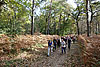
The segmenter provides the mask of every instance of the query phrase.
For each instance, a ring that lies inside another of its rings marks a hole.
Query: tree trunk
[[[50,32],[50,27],[51,17],[50,19],[51,14],[52,2],[52,0],[51,0],[50,9],[48,19],[48,28],[47,33],[49,36]]]
[[[14,16],[12,16],[12,36],[14,33]]]
[[[48,26],[47,33],[49,36],[49,32],[50,20],[50,14],[49,12],[48,21]]]
[[[47,29],[48,17],[46,17],[45,21],[46,19],[45,30],[46,36],[47,34]]]
[[[11,18],[10,20],[10,26],[9,24],[10,30],[10,35],[12,32],[12,27]]]
[[[16,9],[14,12],[14,35],[17,34],[16,31]]]
[[[33,0],[32,11],[31,22],[31,35],[35,34],[34,33],[34,0]]]
[[[91,11],[91,15],[90,26],[90,34],[92,34],[92,26],[93,14],[92,6],[90,4]]]
[[[60,35],[61,29],[60,30],[61,26],[61,13],[60,15],[59,19],[59,23],[58,27],[59,25],[58,30],[58,35]]]
[[[65,29],[65,14],[64,12],[63,23],[62,32],[62,36],[63,36]]]
[[[89,26],[88,15],[88,0],[86,0],[86,10],[87,22],[87,35],[89,38],[90,33],[89,35]]]
[[[78,10],[79,12],[76,18],[76,22],[77,30],[77,34],[80,35],[79,26],[79,22],[78,21],[80,14],[80,10],[78,5],[77,3]]]
[[[100,22],[98,22],[98,33],[100,33]]]
[[[12,28],[13,28],[12,34],[15,35],[15,24],[16,20],[15,22],[16,18],[16,13],[14,9],[14,11],[13,22]]]
[[[45,33],[47,36],[47,31],[48,31],[47,27],[48,19],[48,12],[46,16],[45,14],[45,22],[46,20],[45,27]],[[45,5],[46,9],[47,9],[46,3]]]
[[[96,20],[96,30],[95,34],[99,33],[98,32],[98,22]]]
[[[83,33],[83,24],[81,24],[81,31],[80,29],[81,32],[81,36]]]
[[[78,20],[76,20],[77,30],[77,34],[80,35],[79,28]]]
[[[54,20],[54,34],[56,34],[56,26],[55,17]]]

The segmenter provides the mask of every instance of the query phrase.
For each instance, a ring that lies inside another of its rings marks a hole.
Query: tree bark
[[[98,22],[96,20],[96,30],[95,34],[97,35],[98,31]]]
[[[87,35],[89,38],[90,33],[89,35],[89,26],[88,15],[88,0],[86,0],[86,10],[87,22]]]
[[[78,20],[76,20],[77,30],[77,34],[80,35],[79,28]]]
[[[81,26],[81,36],[83,33],[83,23]]]
[[[33,0],[32,11],[31,22],[31,35],[35,34],[34,33],[34,0]]]
[[[77,34],[80,35],[79,24],[78,20],[81,12],[80,13],[79,5],[77,3],[78,11],[79,11],[77,16],[76,17],[76,22],[77,30]]]
[[[92,26],[93,14],[92,6],[90,4],[91,11],[91,15],[90,26],[90,34],[92,34]]]

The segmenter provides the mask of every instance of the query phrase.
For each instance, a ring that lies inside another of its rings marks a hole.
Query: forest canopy
[[[73,8],[70,3],[69,3],[65,0],[0,0],[0,34],[31,34],[31,31],[36,32],[38,32],[44,34],[56,34],[61,35],[70,34],[74,34],[79,33],[77,34],[82,34],[86,33],[87,29],[92,35],[92,33],[96,33],[96,34],[100,33],[100,24],[99,20],[100,14],[100,9],[99,5],[100,3],[99,1],[95,2],[91,2],[89,3],[90,7],[89,8],[89,13],[91,13],[91,15],[89,21],[89,31],[87,28],[87,20],[86,15],[87,17],[86,10],[86,1],[84,0],[75,0],[75,4],[78,6],[75,8]],[[33,22],[33,24],[30,22],[34,21]],[[33,29],[32,27],[31,29],[32,26],[33,25]],[[33,20],[32,19],[33,16]]]

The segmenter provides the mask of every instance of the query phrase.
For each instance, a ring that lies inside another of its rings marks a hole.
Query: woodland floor
[[[47,55],[47,48],[48,50],[47,44],[40,44],[36,42],[37,44],[30,46],[32,47],[26,48],[20,48],[20,51],[18,52],[14,51],[16,50],[11,50],[13,51],[9,53],[11,54],[3,53],[3,55],[0,54],[0,67],[99,67],[100,61],[99,62],[100,58],[100,49],[99,51],[100,47],[100,35],[96,36],[97,35],[89,37],[83,36],[85,37],[79,36],[78,40],[79,40],[82,44],[79,45],[78,43],[73,44],[72,42],[71,48],[70,52],[67,48],[66,53],[67,54],[62,54],[61,52],[61,48],[56,48],[58,49],[54,52],[52,52],[52,53],[48,58]],[[82,45],[84,44],[87,45],[88,49],[88,51],[86,50],[87,49],[83,50]],[[86,38],[84,41],[84,37]],[[83,66],[85,65],[87,64],[87,66]],[[7,37],[3,38],[6,39],[6,38]],[[39,40],[38,37],[37,40]],[[30,39],[29,42],[30,44]],[[87,43],[84,42],[86,41]],[[88,57],[89,59],[86,58]],[[91,47],[90,45],[91,43]],[[94,59],[96,60],[93,60]],[[92,60],[94,61],[91,61]]]
[[[73,44],[72,43],[71,48],[70,52],[67,48],[66,53],[67,54],[62,54],[61,52],[61,48],[57,48],[57,49],[54,53],[53,51],[49,57],[47,57],[47,47],[41,49],[40,47],[39,50],[39,51],[35,52],[37,51],[30,51],[29,50],[28,55],[32,54],[33,55],[29,58],[23,58],[22,57],[18,60],[17,60],[13,58],[13,61],[5,62],[6,66],[1,66],[4,67],[85,67],[83,66],[82,65],[82,61],[80,60],[81,58],[81,50],[78,44],[76,43],[77,44]],[[25,54],[22,54],[23,57],[24,57]]]

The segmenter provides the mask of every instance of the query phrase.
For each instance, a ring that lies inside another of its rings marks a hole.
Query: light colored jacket
[[[61,47],[66,47],[66,45],[64,44],[66,44],[64,40],[62,43],[61,41]]]

